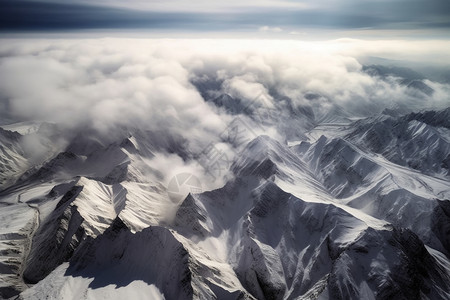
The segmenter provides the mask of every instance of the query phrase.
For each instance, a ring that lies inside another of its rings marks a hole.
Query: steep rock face
[[[128,157],[119,146],[114,144],[104,148],[95,147],[93,151],[87,156],[70,151],[65,151],[60,153],[54,158],[47,162],[40,168],[36,172],[27,174],[21,177],[21,181],[47,180],[68,179],[79,176],[93,177],[108,184],[119,182],[126,178]],[[83,153],[81,150],[77,149],[79,153]]]
[[[430,112],[426,114],[411,114],[401,118],[391,118],[387,117],[383,118],[363,120],[355,123],[355,130],[346,137],[352,142],[361,147],[382,155],[387,159],[396,164],[409,167],[431,175],[435,175],[448,176],[449,172],[447,164],[448,156],[450,152],[450,144],[448,139],[449,133],[444,116],[448,115],[448,110],[437,112]]]
[[[85,237],[86,233],[80,226],[83,220],[76,208],[70,205],[81,192],[82,187],[76,186],[66,193],[59,202],[55,210],[37,232],[33,238],[32,248],[28,258],[26,268],[23,275],[25,280],[30,283],[36,283],[44,278],[59,265],[70,258],[76,248]]]
[[[250,142],[239,154],[236,160],[232,164],[231,169],[236,176],[252,176],[260,178],[261,177],[267,179],[273,176],[281,178],[284,180],[293,180],[292,174],[303,174],[309,176],[309,170],[302,160],[290,149],[267,136],[259,136]]]
[[[411,113],[402,117],[402,119],[409,122],[410,121],[415,120],[429,125],[435,127],[444,127],[448,129],[450,129],[450,108],[449,108],[439,111],[428,111],[415,113]]]
[[[56,125],[47,123],[38,123],[32,124],[14,124],[2,126],[7,129],[0,128],[0,192],[4,189],[22,184],[23,179],[33,174],[37,171],[47,162],[56,156],[62,149],[64,143],[61,138],[59,129]],[[42,177],[38,180],[44,180]]]
[[[359,299],[363,298],[382,299],[444,299],[448,296],[449,276],[428,252],[415,234],[408,230],[394,228],[392,231],[377,231],[369,229],[353,244],[343,252],[339,256],[333,264],[333,270],[329,278],[328,292],[333,299]]]
[[[221,242],[224,248],[228,250],[226,258],[233,268],[243,287],[257,299],[293,299],[299,297],[328,297],[332,299],[359,299],[369,297],[383,299],[394,297],[401,299],[427,297],[441,299],[447,298],[448,280],[449,276],[428,252],[418,237],[411,231],[390,226],[377,228],[370,227],[361,220],[332,204],[306,202],[283,191],[272,182],[263,180],[262,184],[254,187],[247,200],[252,203],[250,210],[245,208],[234,210],[236,221],[231,227],[224,226],[227,213],[232,209],[234,197],[243,197],[240,193],[230,196],[225,193],[230,187],[193,197],[188,197],[186,206],[191,206],[190,214],[193,221],[197,216],[206,230],[200,233],[194,229],[189,235],[190,239],[207,239],[227,232],[228,239]],[[240,190],[235,186],[232,190]],[[435,286],[434,290],[428,287]]]
[[[253,208],[244,216],[242,226],[243,237],[230,258],[235,263],[234,268],[244,285],[258,299],[285,299],[293,298],[323,289],[326,284],[323,280],[329,275],[333,260],[346,245],[353,242],[359,231],[365,227],[363,223],[337,208],[332,206],[320,203],[307,203],[282,191],[270,181],[256,190],[256,196]],[[355,230],[354,235],[347,232],[346,227],[351,224]]]
[[[441,243],[445,251],[442,251],[450,258],[450,200],[436,200],[437,204],[433,211],[433,213],[431,216],[431,224],[430,228]]]
[[[71,152],[65,151],[59,153],[53,158],[37,168],[32,168],[28,170],[19,178],[19,183],[24,184],[31,182],[38,181],[49,181],[59,179],[62,177],[64,179],[69,179],[73,177],[73,174],[70,174],[72,170],[77,169],[84,161],[83,157],[81,157]]]
[[[0,207],[0,224],[2,224],[0,231],[0,299],[7,299],[16,295],[27,288],[26,284],[23,281],[21,276],[23,269],[23,262],[26,258],[30,243],[33,228],[38,220],[38,216],[34,210],[25,204],[13,205],[6,205],[2,204]]]
[[[13,132],[5,130],[0,127],[0,191],[12,185],[17,178],[28,166],[27,159],[23,149],[20,143],[21,135],[17,132]]]
[[[351,206],[372,216],[378,219],[385,220],[396,226],[409,229],[419,236],[426,245],[438,250],[443,253],[448,253],[448,244],[445,229],[448,218],[445,212],[445,206],[447,201],[434,199],[434,196],[419,195],[414,193],[409,190],[395,184],[395,180],[390,176],[384,179],[360,195],[348,199],[347,205]]]
[[[224,271],[214,268],[208,268],[192,256],[182,237],[178,236],[171,230],[158,226],[151,226],[133,234],[120,218],[116,218],[111,224],[109,228],[97,237],[88,237],[76,251],[68,264],[56,270],[32,288],[21,294],[21,299],[39,299],[44,295],[50,295],[55,298],[62,299],[76,299],[95,298],[111,288],[118,292],[110,294],[113,299],[121,299],[120,295],[132,295],[139,298],[184,299],[254,299],[243,290],[230,291],[224,287],[225,278],[217,281],[217,276],[222,276]],[[77,287],[77,295],[66,295],[65,290],[70,287]],[[137,282],[143,282],[137,291],[133,286]],[[52,287],[51,291],[42,293],[48,285]]]
[[[448,196],[448,185],[446,181],[438,178],[424,176],[420,178],[416,177],[406,170],[390,163],[383,158],[367,152],[353,145],[349,141],[341,139],[329,139],[322,137],[312,144],[305,142],[292,148],[309,166],[317,177],[332,195],[340,199],[348,206],[359,210],[378,219],[387,221],[396,226],[410,229],[421,238],[425,244],[446,253],[445,238],[441,235],[436,235],[432,228],[436,208],[438,204],[436,198],[444,198]]]
[[[82,177],[68,192],[66,192],[49,216],[44,221],[39,228],[34,236],[31,249],[23,275],[25,280],[31,283],[35,283],[41,280],[62,263],[68,261],[72,256],[74,252],[88,236],[94,237],[103,232],[109,225],[115,216],[113,190],[101,190],[108,188],[100,183],[96,183]]]
[[[359,153],[353,146],[343,139],[328,139],[323,136],[313,144],[303,143],[296,148],[297,153],[309,166],[315,175],[324,185],[332,195],[338,198],[342,198],[347,197],[356,193],[361,189],[367,187],[379,178],[386,175],[385,170],[375,163]]]
[[[180,206],[177,211],[175,219],[175,226],[179,228],[179,231],[184,232],[187,234],[192,234],[197,235],[203,237],[208,234],[208,229],[204,223],[207,219],[207,212],[203,208],[201,204],[190,194],[189,194]]]
[[[384,166],[370,159],[344,140],[329,140],[322,138],[315,145],[301,146],[294,150],[315,174],[322,174],[319,178],[325,181],[323,174],[337,175],[333,168],[340,165],[355,168],[363,180],[351,181],[347,176],[352,172],[344,172],[329,182],[337,181],[354,188],[348,194],[353,201],[349,205],[367,211],[370,215],[393,222],[394,226],[366,225],[374,223],[367,217],[338,207],[333,204],[306,202],[280,189],[275,182],[282,182],[283,178],[293,178],[291,173],[302,169],[283,166],[292,153],[280,145],[276,155],[271,153],[271,141],[254,140],[241,154],[234,166],[234,171],[239,177],[219,190],[188,197],[179,212],[184,218],[189,215],[190,222],[181,222],[177,225],[188,229],[187,223],[201,225],[202,231],[192,230],[188,236],[192,239],[206,239],[210,236],[221,236],[226,231],[228,238],[223,247],[228,249],[226,260],[231,264],[244,288],[258,299],[268,299],[306,297],[328,297],[333,299],[390,298],[446,298],[448,271],[430,255],[417,235],[401,227],[411,228],[431,245],[443,251],[440,239],[430,231],[431,215],[436,205],[432,199],[421,198],[398,185],[399,175],[392,175]],[[258,173],[260,164],[269,159],[274,167],[269,177],[265,172]],[[381,196],[379,200],[366,196],[372,192]],[[245,157],[250,153],[255,153],[251,161]],[[322,170],[328,167],[332,169],[321,173],[314,170]],[[414,219],[418,212],[424,213],[419,219]],[[433,270],[425,270],[427,265],[431,265]],[[243,186],[252,192],[243,192]],[[415,252],[409,248],[420,249]],[[254,149],[266,149],[261,152]],[[432,291],[429,286],[436,286]],[[371,207],[363,208],[370,203]]]
[[[133,234],[118,217],[106,231],[95,239],[90,238],[73,257],[65,274],[67,276],[89,278],[93,279],[88,286],[94,288],[114,284],[118,287],[124,287],[136,280],[141,280],[148,284],[154,284],[167,299],[193,299],[194,289],[192,282],[192,273],[189,267],[189,257],[188,253],[181,243],[177,241],[169,230],[161,227],[149,227],[139,232]]]

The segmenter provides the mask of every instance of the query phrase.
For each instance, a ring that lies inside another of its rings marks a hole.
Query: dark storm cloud
[[[450,1],[444,0],[431,0],[427,1],[421,0],[396,0],[392,1],[345,1],[339,10],[352,12],[361,16],[369,16],[381,19],[386,23],[379,24],[380,27],[387,28],[391,27],[396,28],[407,28],[434,27],[438,28],[443,27],[449,27],[450,13]]]
[[[180,29],[208,31],[217,30],[253,30],[262,26],[282,26],[288,28],[325,28],[348,29],[364,28],[385,29],[450,28],[450,1],[437,0],[423,1],[419,0],[407,1],[400,0],[387,2],[383,1],[335,1],[331,3],[321,0],[314,2],[304,1],[305,7],[281,7],[270,1],[264,5],[254,4],[245,6],[236,2],[231,2],[229,9],[214,9],[214,2],[209,2],[205,7],[197,6],[193,9],[187,9],[191,4],[183,0],[173,1],[171,6],[167,5],[161,9],[157,10],[149,6],[143,8],[132,1],[125,7],[111,6],[109,1],[95,2],[91,5],[76,1],[60,3],[42,1],[6,0],[0,0],[0,31],[20,30],[109,29],[131,28],[136,29]]]
[[[189,25],[200,24],[202,18],[193,14],[169,13],[157,13],[137,11],[132,10],[98,6],[66,3],[51,3],[45,2],[4,0],[0,2],[0,26],[1,30],[45,30],[52,29],[56,30],[61,29],[118,28],[170,28]]]

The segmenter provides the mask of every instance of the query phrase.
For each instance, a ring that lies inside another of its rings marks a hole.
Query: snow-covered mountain
[[[450,143],[449,110],[420,112],[397,116],[383,114],[352,121],[349,115],[337,106],[324,113],[309,107],[293,107],[286,98],[279,102],[290,119],[299,118],[297,126],[278,124],[278,132],[286,134],[281,140],[261,134],[244,145],[232,161],[226,183],[218,188],[192,191],[178,204],[169,197],[163,174],[171,165],[155,165],[155,157],[162,152],[179,157],[180,161],[191,162],[197,158],[187,150],[188,142],[183,138],[154,131],[128,130],[104,141],[90,134],[78,134],[62,141],[59,129],[46,123],[35,125],[11,124],[0,128],[0,231],[0,297],[16,299],[124,299],[450,299]],[[232,96],[224,95],[210,101],[219,108],[235,113]],[[28,140],[37,141],[41,148],[39,158],[30,155]],[[248,112],[249,122],[256,122],[253,112]],[[275,122],[273,114],[265,120]]]

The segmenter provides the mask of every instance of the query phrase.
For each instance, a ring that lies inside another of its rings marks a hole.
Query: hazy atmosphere
[[[450,2],[443,0],[225,1],[158,1],[72,0],[66,1],[0,0],[0,299],[324,299],[449,299],[450,291]]]
[[[363,62],[381,60],[411,67],[419,71],[427,67],[445,70],[442,61],[450,61],[450,41],[367,41],[347,39],[320,42],[244,40],[214,40],[97,38],[93,39],[48,40],[38,39],[9,40],[0,47],[1,62],[0,71],[1,112],[4,122],[19,121],[51,122],[61,125],[70,137],[86,130],[92,130],[102,138],[110,139],[114,136],[128,134],[121,129],[130,128],[163,131],[165,135],[180,139],[189,151],[199,152],[211,142],[220,142],[220,135],[232,120],[234,114],[221,107],[211,106],[209,101],[226,94],[241,101],[244,107],[251,105],[254,115],[271,109],[281,115],[264,123],[262,132],[282,141],[299,138],[304,132],[289,132],[299,121],[286,115],[286,107],[304,107],[312,109],[317,116],[332,114],[337,107],[353,117],[367,117],[387,109],[442,109],[448,107],[449,77],[435,75],[425,81],[434,93],[426,95],[401,83],[395,75],[387,78],[371,75],[363,70]],[[181,170],[171,169],[170,177]],[[245,111],[236,111],[246,118]],[[411,76],[417,76],[411,68]],[[278,123],[283,118],[283,127]]]

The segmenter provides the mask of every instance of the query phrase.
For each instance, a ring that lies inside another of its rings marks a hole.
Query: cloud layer
[[[373,105],[380,109],[398,102],[412,100],[405,87],[364,73],[358,59],[365,56],[381,56],[394,59],[401,57],[415,63],[433,63],[450,60],[448,52],[450,42],[367,42],[350,40],[316,43],[283,41],[183,40],[98,39],[86,40],[5,40],[0,48],[0,97],[4,111],[15,118],[47,121],[66,124],[70,126],[87,125],[102,131],[118,125],[157,128],[179,127],[183,128],[220,130],[221,124],[218,112],[205,102],[194,82],[218,82],[219,86],[207,89],[247,100],[260,95],[274,103],[274,95],[289,97],[297,105],[314,105],[303,96],[307,93],[319,94],[329,102],[348,107]],[[448,100],[444,92],[428,99],[424,106],[446,105]],[[438,91],[446,87],[429,82]]]
[[[383,78],[367,74],[359,61],[365,57],[379,56],[392,59],[403,58],[414,64],[434,64],[440,61],[449,61],[449,43],[444,41],[423,43],[398,41],[384,42],[371,42],[344,40],[316,43],[288,41],[220,40],[74,39],[70,40],[3,40],[0,47],[0,102],[2,117],[18,121],[31,120],[57,123],[69,132],[94,131],[105,138],[113,136],[125,128],[136,128],[159,132],[188,142],[182,145],[190,152],[197,153],[214,141],[231,157],[236,143],[228,143],[223,135],[230,123],[239,116],[246,124],[263,123],[247,133],[251,136],[267,133],[281,140],[298,138],[309,125],[307,118],[299,117],[300,112],[313,112],[317,121],[320,117],[336,114],[340,117],[345,117],[341,110],[353,116],[366,116],[389,108],[401,106],[413,109],[442,108],[450,105],[448,85],[425,81],[435,92],[430,96],[412,90],[393,77]],[[212,105],[211,101],[225,93],[240,101],[240,107],[250,107],[250,111],[234,112]],[[268,117],[254,118],[272,111]]]

